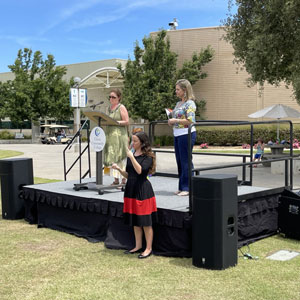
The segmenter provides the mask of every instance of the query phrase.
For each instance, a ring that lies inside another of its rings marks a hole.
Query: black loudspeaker
[[[237,239],[238,235],[237,228],[237,207],[238,203],[237,194],[237,177],[231,175],[213,174],[215,175],[195,176],[192,179],[192,199],[193,203],[192,228],[192,262],[194,266],[212,269],[223,269],[237,265]]]
[[[3,219],[19,219],[24,218],[24,204],[23,200],[19,198],[20,189],[25,185],[33,184],[33,164],[31,158],[16,158],[10,159],[0,160],[0,167],[1,187],[2,209],[2,215]]]
[[[282,194],[283,195],[279,198],[278,213],[278,228],[279,232],[285,235],[286,237],[300,240],[300,197],[299,193],[295,193],[286,189]]]

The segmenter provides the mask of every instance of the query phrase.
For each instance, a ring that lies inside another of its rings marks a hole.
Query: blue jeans
[[[185,134],[185,135],[174,137],[174,144],[176,160],[178,169],[179,183],[179,188],[177,188],[181,191],[189,191],[189,187],[188,160],[188,134]],[[191,144],[192,150],[196,140],[196,132],[192,132],[194,133],[191,133]],[[193,165],[192,163],[192,167],[193,169]]]

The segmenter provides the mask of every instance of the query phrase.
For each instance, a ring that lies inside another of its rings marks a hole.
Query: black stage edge
[[[88,190],[74,191],[73,186],[76,181],[70,181],[24,186],[21,195],[24,200],[25,206],[25,220],[31,224],[35,224],[39,227],[45,227],[61,231],[85,238],[92,242],[104,241],[106,248],[117,249],[129,249],[134,247],[134,237],[132,228],[124,224],[122,216],[123,204],[123,192],[117,189],[109,190],[102,195],[98,195],[95,185],[89,178]],[[158,255],[181,257],[192,257],[192,220],[188,210],[189,197],[179,197],[173,194],[177,189],[178,179],[174,178],[152,176],[150,180],[156,195],[158,211],[158,223],[153,226],[154,231],[153,252]],[[278,225],[278,206],[279,198],[284,188],[271,189],[258,187],[244,186],[238,186],[238,247],[242,246],[277,233]],[[114,179],[105,176],[102,184],[109,184]]]

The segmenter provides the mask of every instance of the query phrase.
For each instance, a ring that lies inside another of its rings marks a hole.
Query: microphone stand
[[[91,105],[90,108],[92,108],[92,110],[95,110],[96,106],[98,106],[104,103],[104,101],[100,101],[99,103]]]

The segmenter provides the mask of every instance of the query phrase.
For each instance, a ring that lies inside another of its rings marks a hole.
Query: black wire
[[[239,257],[249,258],[247,259],[253,259],[252,255],[250,253],[250,248],[248,243],[247,245],[244,246],[247,246],[247,251],[248,249],[247,253],[244,253],[240,247],[239,249],[242,254],[243,255]]]

